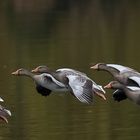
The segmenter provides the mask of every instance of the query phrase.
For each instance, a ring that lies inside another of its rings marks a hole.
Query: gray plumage
[[[93,69],[101,71],[99,70],[103,71],[102,70],[107,72],[111,74],[113,76],[114,80],[116,80],[125,85],[130,86],[139,86],[137,82],[129,77],[133,77],[132,76],[140,77],[140,73],[133,69],[128,67],[116,64],[111,64],[99,63],[91,67]],[[124,92],[120,90],[122,89],[120,89],[116,90],[113,94],[113,96],[114,100],[119,101],[126,99],[128,97],[123,93]]]

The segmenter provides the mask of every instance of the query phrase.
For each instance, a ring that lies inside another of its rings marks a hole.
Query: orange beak
[[[108,89],[112,88],[111,84],[110,83],[105,86],[103,87]]]
[[[10,73],[13,75],[18,75],[19,74],[18,71],[17,69],[17,71]]]
[[[31,70],[32,73],[38,73],[38,68],[34,68],[36,69]]]
[[[97,70],[98,68],[98,64],[96,64],[90,67],[90,69],[92,69]]]

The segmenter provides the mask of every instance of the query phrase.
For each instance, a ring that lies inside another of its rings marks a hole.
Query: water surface
[[[133,1],[105,1],[89,0],[88,2],[80,1],[63,1],[46,0],[26,1],[20,0],[6,1],[2,0],[0,3],[0,45],[1,49],[0,56],[0,74],[1,80],[0,84],[1,96],[5,101],[4,105],[12,111],[12,116],[9,120],[9,124],[0,123],[0,140],[58,140],[93,140],[136,140],[140,139],[140,112],[139,114],[140,107],[127,100],[119,103],[114,102],[111,95],[112,91],[108,90],[106,95],[108,100],[106,102],[96,97],[93,105],[86,105],[81,103],[68,93],[54,93],[46,98],[38,95],[34,87],[34,83],[29,78],[23,77],[15,77],[9,74],[18,68],[24,68],[31,69],[39,65],[47,65],[52,68],[55,69],[63,67],[68,67],[76,69],[86,73],[98,83],[104,85],[113,79],[108,73],[102,72],[94,72],[88,68],[91,63],[105,62],[108,63],[117,63],[135,68],[140,71],[139,55],[140,37],[140,2]]]

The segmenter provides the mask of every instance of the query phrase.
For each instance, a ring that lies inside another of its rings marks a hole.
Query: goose
[[[97,63],[97,64],[90,67],[91,69],[100,70],[106,71],[110,73],[114,78],[116,80],[125,85],[132,86],[132,85],[137,86],[139,86],[134,80],[129,78],[131,76],[133,76],[140,77],[140,73],[133,69],[128,67],[116,64],[109,64],[101,63]],[[126,99],[127,97],[123,92],[123,91],[119,89],[119,90],[117,89],[113,94],[113,96],[114,100],[119,101]]]
[[[68,71],[64,73],[60,70],[59,70],[56,72],[52,72],[51,69],[48,73],[36,74],[36,75],[25,69],[21,68],[22,69],[19,69],[14,72],[12,72],[12,75],[19,76],[26,76],[31,78],[35,81],[36,85],[48,91],[50,91],[46,93],[50,95],[51,91],[59,92],[66,91],[71,91],[69,92],[77,98],[77,99],[83,103],[89,103],[93,102],[93,93],[94,93],[105,100],[106,100],[105,96],[104,95],[105,91],[99,86],[84,74],[81,73],[73,70],[71,73],[71,69],[69,73],[68,72]]]
[[[31,72],[25,69],[21,68],[22,69],[19,69],[11,73],[12,75],[19,76],[25,76],[29,77],[35,81],[36,88],[37,92],[43,96],[49,96],[51,92],[52,91],[48,89],[42,86],[41,87],[40,81],[43,80],[43,76],[40,76],[32,74]]]
[[[113,89],[121,89],[127,97],[128,99],[137,104],[140,105],[140,87],[134,86],[128,86],[124,85],[117,81],[111,81],[110,83],[105,86],[104,87],[104,88]]]
[[[8,117],[12,115],[11,114],[10,110],[8,110],[4,107],[1,105],[0,106],[0,120],[4,121],[4,122],[8,123]],[[5,101],[0,97],[0,101],[3,102]]]
[[[104,95],[105,91],[103,90],[102,86],[97,85],[94,81],[89,78],[85,73],[72,69],[68,68],[63,68],[55,70],[57,71],[52,70],[46,66],[38,66],[38,67],[32,70],[31,72],[34,73],[39,73],[44,74],[50,78],[52,82],[57,84],[58,86],[57,82],[59,82],[66,86],[71,93],[78,98],[81,102],[85,102],[90,103],[92,98],[94,94],[97,95],[105,100],[106,100],[105,96]]]

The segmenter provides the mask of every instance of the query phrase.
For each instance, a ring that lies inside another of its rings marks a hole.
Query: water
[[[140,107],[127,100],[119,103],[113,101],[111,95],[112,91],[108,90],[106,95],[108,100],[104,101],[96,97],[93,105],[86,105],[81,103],[68,93],[53,93],[47,98],[39,95],[34,88],[34,83],[29,79],[25,77],[15,77],[10,74],[13,71],[21,67],[29,69],[29,70],[39,65],[47,65],[52,68],[55,69],[63,67],[68,67],[76,69],[86,73],[98,83],[105,85],[112,79],[108,73],[102,72],[94,72],[89,69],[91,63],[105,62],[108,63],[117,63],[132,67],[140,71],[139,57],[140,35],[140,20],[139,16],[140,12],[140,2],[133,1],[103,1],[91,0],[87,2],[81,1],[64,1],[44,0],[28,1],[18,0],[10,1],[2,0],[0,3],[0,45],[1,49],[0,56],[0,75],[1,79],[0,84],[1,96],[5,101],[4,106],[11,110],[12,114],[8,125],[3,123],[0,124],[0,140],[58,140],[78,140],[76,139],[85,140],[136,140],[140,139],[140,112],[139,114]]]

